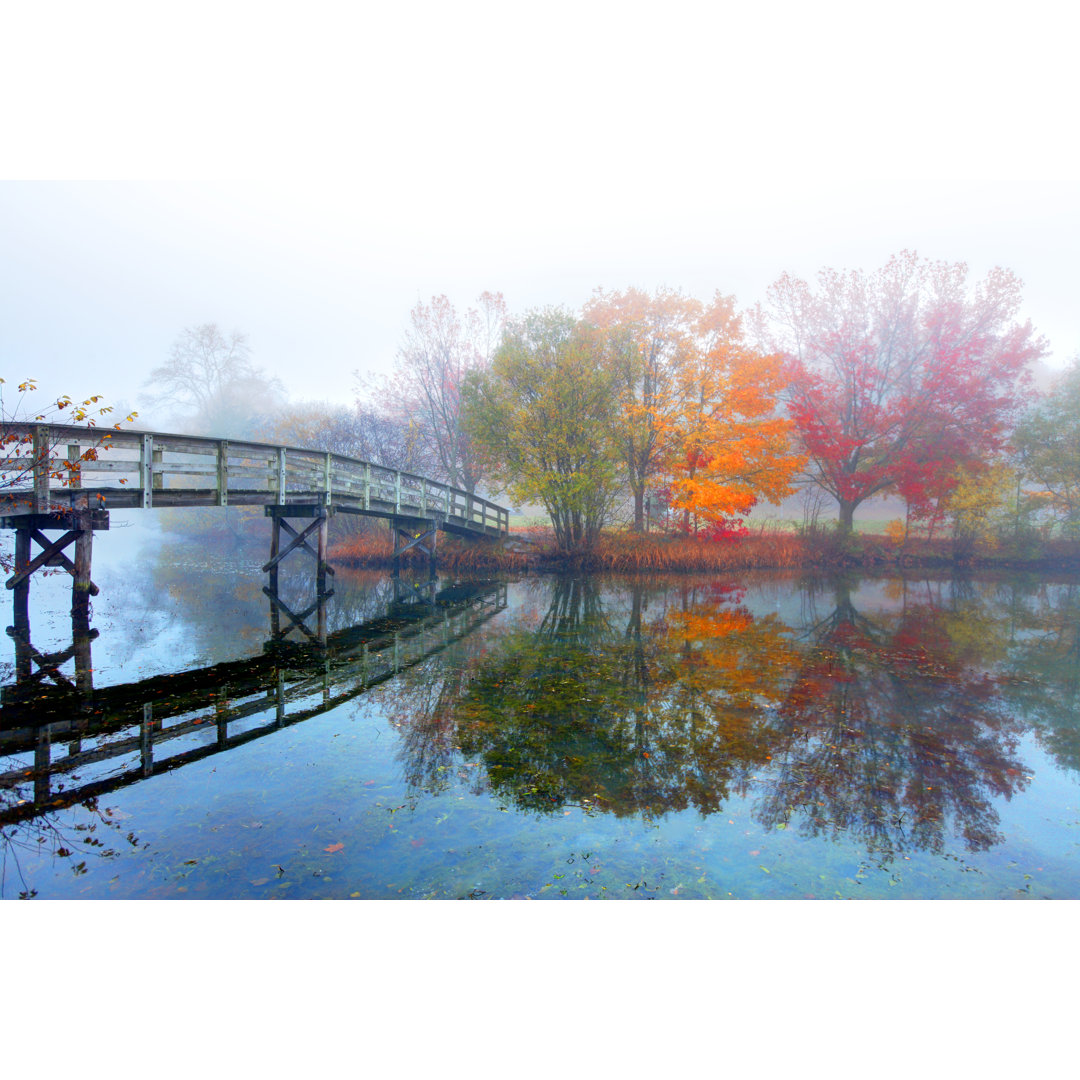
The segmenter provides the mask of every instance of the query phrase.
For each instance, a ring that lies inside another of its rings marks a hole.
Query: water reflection
[[[373,688],[368,716],[387,724],[370,779],[358,779],[373,757],[334,758],[338,788],[298,790],[289,751],[234,757],[233,779],[276,759],[282,777],[262,776],[248,800],[281,811],[281,850],[297,850],[310,841],[317,806],[357,824],[346,849],[364,850],[354,874],[384,866],[387,881],[407,862],[438,882],[492,826],[477,824],[487,807],[514,837],[515,859],[525,865],[534,835],[587,816],[591,847],[634,826],[656,828],[665,846],[691,823],[714,843],[735,817],[757,837],[783,837],[789,852],[855,851],[885,866],[900,859],[1010,850],[1008,803],[1031,795],[1032,759],[1048,754],[1074,785],[1080,768],[1080,586],[1076,582],[748,578],[739,584],[688,578],[642,581],[574,577],[463,583],[338,575],[332,593],[319,593],[314,575],[292,574],[272,596],[252,568],[217,567],[198,591],[191,587],[193,565],[167,559],[126,597],[130,618],[97,628],[72,625],[71,646],[33,644],[28,623],[11,628],[15,661],[0,700],[0,834],[8,851],[48,850],[76,866],[87,850],[109,856],[141,846],[140,818],[124,822],[122,793],[164,773],[195,778],[187,787],[158,787],[162,801],[182,797],[181,809],[155,806],[157,829],[208,796],[209,771],[179,769],[321,715],[331,719],[303,742],[303,777],[330,760],[330,739],[357,740],[342,707]],[[160,634],[154,615],[168,602],[171,638],[201,662],[184,664],[167,646],[141,648],[131,628],[142,621]],[[394,849],[390,825],[408,814],[428,823]],[[118,640],[154,674],[124,680]],[[261,850],[236,847],[228,858],[269,865]],[[365,792],[383,800],[366,816]],[[335,853],[341,847],[318,840],[316,851]],[[760,838],[746,846],[756,863]]]
[[[1070,705],[1075,700],[1076,666],[1066,667],[1066,681],[1019,679],[1006,658],[1008,630],[997,613],[961,587],[898,588],[870,613],[858,609],[852,582],[842,580],[804,592],[804,621],[793,628],[774,613],[752,614],[740,589],[722,585],[607,585],[588,579],[564,579],[536,587],[549,590],[547,610],[530,626],[519,626],[501,635],[492,650],[452,676],[420,688],[405,680],[398,693],[413,718],[403,734],[413,784],[438,787],[433,764],[447,765],[455,745],[467,759],[480,763],[491,791],[520,810],[549,815],[573,804],[597,813],[654,818],[692,808],[704,815],[718,813],[731,797],[750,798],[755,819],[766,828],[793,828],[806,837],[856,840],[878,860],[917,850],[940,852],[951,835],[973,852],[1001,841],[996,801],[1025,790],[1028,770],[1018,748],[1027,723],[1020,705],[1036,691],[1044,704],[1061,691]],[[1042,738],[1064,764],[1076,749],[1076,714],[1063,702]],[[1050,634],[1062,620],[1061,601],[1046,610],[1026,608],[1028,620],[1048,617]],[[1076,651],[1075,619],[1059,649]]]
[[[605,611],[598,584],[585,578],[553,582],[548,609],[535,630],[522,628],[501,637],[495,653],[479,664],[454,712],[457,741],[465,755],[481,760],[493,789],[522,809],[550,813],[572,803],[621,816],[640,814],[655,816],[692,807],[705,814],[720,808],[730,789],[744,791],[751,772],[768,759],[768,711],[782,685],[782,672],[794,664],[788,628],[774,616],[756,620],[742,607],[720,603],[715,589],[697,598],[684,591],[672,608],[664,602],[649,616],[650,589],[643,585],[630,585],[620,604]]]
[[[984,850],[1000,839],[994,797],[1010,797],[1024,786],[1024,766],[1016,752],[1023,725],[1003,694],[1005,678],[986,669],[986,654],[976,655],[970,628],[962,627],[964,609],[904,599],[898,610],[867,615],[856,609],[849,582],[841,580],[834,585],[831,610],[807,630],[801,664],[776,716],[773,781],[755,811],[763,825],[795,824],[805,836],[853,834],[873,857],[886,858],[910,849],[940,852],[949,833],[961,835],[968,850]]]
[[[4,687],[0,717],[0,760],[8,759],[8,767],[0,772],[0,826],[30,820],[60,807],[83,801],[238,746],[272,732],[329,711],[439,653],[506,607],[506,586],[488,581],[441,587],[432,579],[420,586],[396,579],[383,615],[327,633],[326,593],[282,628],[279,613],[284,604],[271,594],[271,630],[260,655],[96,689],[86,677],[77,685],[46,666]],[[49,670],[58,684],[42,688],[40,677]],[[285,640],[292,629],[303,633],[299,643]],[[312,627],[303,622],[302,615],[313,619]],[[83,670],[90,672],[88,653]]]

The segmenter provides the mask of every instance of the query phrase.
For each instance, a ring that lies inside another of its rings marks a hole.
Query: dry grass
[[[588,571],[641,574],[851,566],[943,566],[961,562],[949,541],[915,541],[902,548],[881,536],[859,535],[843,538],[830,529],[806,538],[788,530],[765,531],[723,543],[682,536],[620,532],[605,533],[588,554],[569,554],[558,551],[550,528],[536,527],[514,531],[506,542],[481,539],[467,541],[440,533],[436,560],[440,570],[459,573]],[[393,566],[393,545],[387,533],[367,533],[348,538],[330,547],[330,560],[343,565],[378,568]],[[1054,565],[1066,567],[1080,565],[1080,553],[1075,543],[1045,544],[1038,554],[975,558],[977,565],[1030,566]],[[401,558],[403,566],[426,567],[426,555],[415,549]]]
[[[438,568],[458,572],[518,571],[528,569],[535,557],[523,551],[510,550],[502,544],[483,539],[464,541],[440,532],[438,538],[436,556]],[[328,554],[330,561],[346,566],[391,567],[394,561],[392,541],[388,535],[367,533],[348,538],[330,547]],[[400,557],[402,566],[426,567],[427,557],[422,551],[414,548]]]
[[[779,532],[766,533],[725,543],[708,542],[691,538],[617,533],[604,534],[592,552],[574,556],[557,550],[551,529],[535,527],[513,532],[507,543],[480,540],[466,541],[440,533],[437,554],[438,567],[450,571],[471,572],[579,569],[623,573],[645,573],[800,567],[810,562],[804,542],[794,534]],[[393,565],[393,545],[387,535],[359,535],[336,544],[329,550],[331,560],[345,565],[381,567]],[[404,565],[423,565],[427,556],[415,549],[402,557]]]
[[[725,571],[739,569],[778,569],[799,567],[807,564],[807,550],[803,541],[792,533],[770,532],[725,542],[712,542],[686,537],[644,536],[625,533],[604,535],[589,561],[590,567],[618,573],[644,573],[698,571]]]

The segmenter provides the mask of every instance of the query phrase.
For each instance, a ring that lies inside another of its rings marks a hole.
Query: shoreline
[[[777,533],[746,537],[719,543],[680,537],[654,538],[623,533],[604,535],[590,553],[560,553],[542,539],[510,536],[514,548],[479,541],[471,544],[448,540],[438,546],[436,566],[451,571],[554,573],[701,573],[760,570],[838,571],[847,570],[930,570],[956,572],[986,571],[1080,573],[1080,544],[1053,540],[1027,556],[1005,549],[956,553],[952,541],[916,541],[900,547],[876,535],[855,535],[844,540],[831,533],[817,539]],[[395,562],[390,544],[372,537],[360,537],[331,546],[329,556],[336,565],[358,568],[392,568]],[[426,556],[411,552],[400,559],[403,567],[426,565]]]

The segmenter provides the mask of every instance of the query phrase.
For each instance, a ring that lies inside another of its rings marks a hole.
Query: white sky
[[[905,247],[928,257],[969,262],[974,278],[1000,263],[1025,280],[1025,314],[1049,338],[1055,367],[1080,350],[1080,246],[1072,43],[1050,4],[756,4],[751,11],[683,4],[454,5],[410,4],[391,11],[337,4],[61,4],[6,11],[0,43],[0,88],[5,102],[0,167],[0,371],[9,382],[34,374],[50,392],[98,393],[146,412],[141,383],[184,326],[210,321],[248,333],[254,356],[298,398],[352,399],[352,370],[387,371],[412,305],[443,291],[463,308],[483,289],[502,290],[513,311],[551,302],[578,307],[594,288],[673,286],[705,298],[718,289],[748,307],[785,270],[809,277],[825,265],[871,269]]]

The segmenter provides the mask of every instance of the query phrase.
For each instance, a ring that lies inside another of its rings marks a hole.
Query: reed
[[[645,573],[699,571],[725,571],[741,569],[781,569],[801,567],[808,563],[806,544],[799,537],[790,533],[767,532],[724,542],[707,541],[690,537],[674,537],[620,533],[604,534],[589,560],[590,568],[619,573]]]
[[[534,556],[524,550],[481,538],[467,542],[440,532],[437,545],[436,562],[440,569],[456,572],[519,571],[528,569]],[[393,543],[389,536],[368,533],[349,537],[331,546],[328,551],[329,561],[346,566],[367,567],[392,567],[394,562]],[[427,565],[427,555],[415,548],[398,557],[404,567],[421,567]]]
[[[1076,566],[1080,562],[1076,543],[1046,544],[1039,552],[1020,557],[1004,553],[972,560],[959,557],[950,541],[914,541],[901,548],[882,536],[856,535],[845,537],[828,530],[808,536],[785,530],[765,531],[723,542],[680,536],[612,532],[603,534],[590,552],[566,553],[557,548],[552,530],[536,527],[514,531],[506,542],[479,538],[467,541],[440,533],[437,554],[438,569],[456,573],[585,571],[634,574],[823,568],[905,566],[941,566],[963,564],[1014,566]],[[347,566],[392,567],[394,549],[388,535],[368,533],[345,538],[330,548],[331,561]],[[427,556],[415,549],[401,557],[402,566],[425,567]]]

